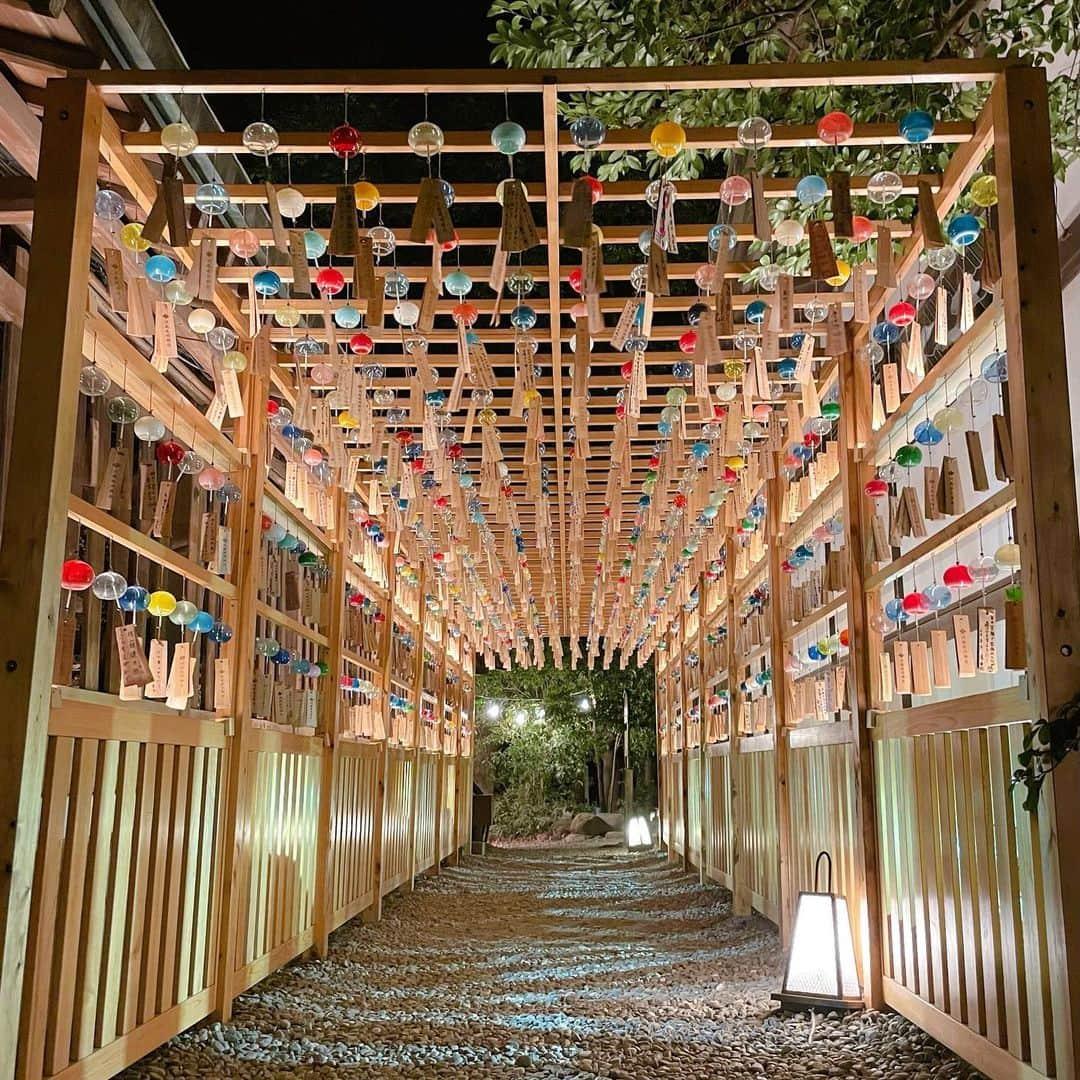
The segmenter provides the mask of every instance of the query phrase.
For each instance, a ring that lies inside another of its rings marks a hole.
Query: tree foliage
[[[655,741],[654,677],[652,664],[619,670],[616,658],[609,670],[555,668],[548,648],[545,665],[538,668],[517,667],[478,672],[476,679],[476,715],[479,762],[491,769],[502,818],[529,818],[526,809],[541,823],[543,808],[584,806],[589,800],[585,780],[590,762],[597,773],[605,809],[614,769],[623,768],[624,691],[630,717],[630,760],[635,772],[635,787],[641,806],[653,797],[645,779],[654,773]],[[488,718],[488,706],[498,705],[499,717]]]
[[[1033,3],[1028,0],[911,0],[900,5],[893,0],[727,0],[494,0],[488,14],[495,19],[492,59],[512,67],[587,67],[935,59],[982,56],[1000,57],[1046,65],[1056,56],[1072,56],[1074,63],[1051,83],[1055,161],[1059,173],[1080,154],[1080,87],[1075,60],[1080,49],[1080,0]],[[947,119],[973,119],[984,98],[986,87],[861,87],[673,92],[615,92],[572,99],[563,106],[567,117],[593,112],[610,126],[641,127],[670,116],[689,126],[731,125],[754,113],[777,123],[801,124],[837,107],[865,122],[898,117],[914,105]],[[660,163],[650,155],[613,152],[603,155],[598,174],[603,181],[646,166],[655,174]],[[675,179],[704,175],[707,158],[699,153],[682,153],[670,174]],[[790,175],[819,170],[814,158],[834,151],[778,152],[799,160],[776,170]],[[916,171],[920,152],[913,148],[901,161],[902,171]],[[873,151],[864,151],[863,162],[873,162]]]

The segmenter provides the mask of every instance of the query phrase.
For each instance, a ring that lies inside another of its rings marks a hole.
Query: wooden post
[[[442,655],[438,671],[438,691],[436,697],[435,715],[438,750],[436,778],[435,833],[434,839],[435,853],[434,873],[438,875],[441,871],[441,865],[444,854],[442,847],[442,830],[443,805],[445,798],[446,776],[447,763],[453,759],[444,753],[444,737],[443,737],[446,677],[446,624],[444,618],[440,623],[440,639],[439,648]]]
[[[374,897],[371,904],[361,912],[361,918],[364,923],[377,921],[381,918],[383,891],[383,859],[382,855],[389,751],[390,714],[389,699],[393,637],[393,619],[396,588],[396,536],[390,536],[387,548],[387,599],[384,625],[385,631],[380,682],[381,695],[380,706],[383,710],[384,726],[384,737],[376,775],[376,795],[373,816],[372,858],[373,862]]]
[[[22,342],[22,331],[21,322],[10,322],[5,328],[3,346],[3,360],[5,375],[4,395],[0,407],[2,411],[0,426],[3,441],[0,450],[0,537],[2,537],[5,511],[7,504],[6,496],[10,459],[10,448],[16,403],[16,393]],[[20,246],[14,249],[14,282],[25,290],[28,278],[29,250]]]
[[[782,945],[789,945],[793,922],[795,898],[792,880],[791,851],[791,811],[788,787],[789,751],[787,732],[787,680],[784,666],[785,650],[784,634],[786,621],[783,599],[784,522],[781,510],[783,498],[782,479],[778,475],[767,482],[768,577],[770,594],[770,664],[772,672],[771,686],[774,702],[774,752],[776,813],[779,866],[779,919]]]
[[[705,660],[705,604],[706,582],[703,573],[698,581],[698,629],[696,645],[699,659],[698,675],[700,723],[699,764],[699,844],[700,850],[699,883],[704,885],[708,877],[708,865],[711,816],[706,798],[706,786],[708,726],[706,715],[708,690]]]
[[[732,859],[732,912],[737,915],[749,915],[752,907],[750,891],[743,882],[742,861],[742,824],[746,809],[746,802],[739,783],[739,771],[740,735],[738,729],[738,715],[735,708],[738,661],[736,646],[735,615],[735,588],[736,543],[730,532],[727,539],[726,574],[728,581],[726,608],[729,709],[729,738],[730,742],[729,769],[733,828]]]
[[[236,516],[235,563],[238,573],[233,646],[233,729],[228,744],[221,828],[222,864],[215,1011],[223,1022],[231,1017],[233,997],[232,983],[238,932],[237,915],[242,906],[240,870],[246,861],[240,857],[242,847],[250,844],[250,832],[245,828],[248,788],[248,758],[247,743],[251,722],[251,666],[255,651],[259,553],[267,446],[263,419],[268,388],[268,373],[255,370],[248,379],[244,395],[244,414],[237,435],[238,444],[247,450],[249,464],[242,476],[242,496]]]
[[[870,528],[869,514],[873,513],[863,488],[872,473],[872,465],[856,461],[856,440],[861,421],[857,412],[856,363],[850,332],[847,351],[838,359],[841,412],[839,428],[840,456],[840,482],[844,508],[845,543],[848,577],[848,629],[850,637],[847,688],[852,715],[855,813],[857,817],[855,852],[859,894],[853,915],[853,931],[861,940],[863,996],[868,1007],[877,1009],[883,1005],[881,884],[878,852],[875,775],[869,713],[872,707],[873,665],[883,646],[881,636],[870,627],[868,597],[865,584],[866,566],[864,560]]]
[[[47,743],[47,730],[74,446],[83,323],[86,306],[103,98],[84,78],[48,82],[41,151],[49,165],[36,187],[35,245],[30,261],[22,355],[30,361],[20,365],[10,448],[7,515],[0,554],[0,655],[5,720],[0,726],[0,760],[4,775],[0,795],[0,1080],[14,1075],[27,935]]]
[[[1021,547],[1028,689],[1033,718],[1046,717],[1080,691],[1080,554],[1058,254],[1046,76],[1043,68],[1007,67],[992,89],[994,156],[1000,201],[1002,276],[1009,369],[1008,393],[1015,468],[1017,539]],[[1053,984],[1056,1076],[1080,1076],[1080,820],[1080,762],[1074,753],[1061,767],[1043,793],[1050,825],[1042,857],[1047,876],[1048,970]]]
[[[412,727],[412,782],[410,792],[409,837],[409,860],[410,874],[407,883],[403,885],[403,891],[411,892],[415,886],[416,868],[416,835],[419,798],[420,748],[420,705],[422,698],[423,676],[423,656],[425,637],[424,627],[426,611],[425,595],[426,581],[426,565],[422,563],[420,568],[417,611],[417,647],[413,675],[413,691],[416,705]]]
[[[334,776],[337,764],[337,740],[340,729],[341,692],[338,683],[343,668],[342,641],[344,632],[346,569],[348,558],[348,507],[344,492],[339,492],[336,502],[334,546],[330,554],[330,619],[327,632],[328,641],[327,658],[329,673],[320,705],[320,725],[323,741],[315,873],[313,943],[314,953],[322,959],[327,955],[332,885],[330,878],[330,837]]]
[[[688,737],[688,681],[685,676],[686,626],[686,617],[685,612],[680,619],[679,638],[679,647],[675,658],[680,676],[676,692],[681,702],[682,725],[681,734],[682,749],[679,786],[680,814],[683,830],[683,843],[682,868],[684,872],[689,872],[693,865],[691,855],[691,841],[689,823],[689,759],[691,750]]]

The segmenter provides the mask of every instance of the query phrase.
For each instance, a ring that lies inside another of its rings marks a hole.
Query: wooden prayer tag
[[[977,608],[977,666],[979,671],[985,673],[996,673],[998,669],[998,660],[996,638],[997,613],[994,608],[981,607]]]
[[[929,520],[938,520],[942,516],[939,506],[939,492],[940,470],[936,465],[926,464],[923,468],[924,490],[923,508],[925,518]]]
[[[289,232],[289,246],[290,262],[293,273],[293,293],[297,296],[310,296],[311,283],[303,231],[295,229]]]
[[[69,685],[73,674],[74,652],[77,623],[76,617],[73,611],[64,609],[60,617],[57,635],[52,682],[59,685]]]
[[[1013,473],[1013,460],[1010,430],[1005,416],[1001,414],[994,414],[992,418],[994,445],[994,459],[995,477],[999,480],[1004,481],[1011,480]]]
[[[124,265],[123,252],[116,248],[107,248],[104,252],[109,303],[112,310],[118,313],[126,313],[128,309],[128,293]]]
[[[973,490],[979,492],[989,490],[989,481],[979,433],[976,429],[965,430],[965,438],[973,486]]]
[[[918,224],[922,231],[925,246],[932,247],[938,247],[943,246],[945,242],[941,229],[933,194],[929,182],[920,179],[918,183],[917,206]]]
[[[730,337],[734,334],[732,288],[731,282],[725,278],[716,295],[716,323],[718,335],[722,337]]]
[[[1001,280],[1001,267],[997,233],[993,227],[985,227],[982,231],[983,262],[980,271],[980,281],[984,288],[991,288]]]
[[[121,488],[124,472],[130,468],[128,451],[113,446],[109,451],[103,477],[99,485],[95,504],[97,508],[111,511]]]
[[[275,248],[284,255],[289,253],[289,235],[284,225],[278,201],[278,190],[271,182],[266,182],[265,187],[266,195],[267,211],[270,218],[272,236]]]
[[[879,654],[879,691],[880,701],[884,704],[892,703],[894,696],[893,667],[892,658],[887,651],[883,650]]]
[[[948,652],[948,636],[946,630],[932,629],[930,633],[930,641],[932,664],[933,686],[937,688],[951,688],[951,669]]]
[[[852,284],[854,304],[853,319],[855,323],[865,325],[870,321],[869,298],[869,280],[866,264],[858,263],[852,269]]]
[[[929,654],[929,647],[926,641],[917,639],[910,642],[910,656],[912,680],[912,693],[916,696],[928,696],[932,693]]]
[[[876,231],[876,250],[875,285],[879,287],[892,287],[896,285],[896,280],[892,246],[891,231],[887,225],[878,224]]]
[[[826,326],[826,352],[833,357],[838,357],[846,351],[847,341],[840,304],[830,304],[827,309]]]
[[[521,181],[512,178],[503,182],[502,224],[500,234],[500,247],[507,252],[520,252],[539,245],[539,237],[525,191]]]
[[[358,237],[356,252],[354,256],[354,294],[356,298],[369,300],[373,297],[376,283],[375,276],[372,242],[369,236]]]
[[[772,240],[772,228],[768,210],[768,204],[764,193],[762,177],[756,168],[751,168],[748,172],[748,177],[751,187],[751,194],[753,213],[754,230],[756,238],[764,243]]]
[[[121,684],[130,687],[144,687],[154,679],[146,657],[143,653],[138,631],[134,623],[125,623],[116,627],[114,632],[119,660]]]
[[[894,676],[894,685],[896,693],[905,694],[912,694],[912,676],[910,658],[910,647],[908,642],[898,639],[893,646]]]
[[[216,657],[213,663],[213,707],[216,712],[230,712],[232,708],[232,673],[231,662],[228,657]]]
[[[161,482],[158,487],[158,494],[151,526],[151,536],[158,538],[171,538],[176,486],[176,482],[167,480]]]
[[[943,347],[948,345],[948,332],[949,318],[947,293],[944,286],[939,286],[935,293],[935,318],[934,341],[937,346]]]
[[[329,249],[332,255],[344,256],[355,255],[359,249],[359,233],[357,221],[357,210],[354,185],[349,184],[337,185],[335,193],[335,202],[329,239]]]
[[[898,409],[900,404],[899,376],[896,363],[892,362],[882,363],[880,370],[882,374],[882,387],[884,395],[884,404],[886,413],[890,414]]]
[[[1027,666],[1026,661],[1026,634],[1024,620],[1022,599],[1012,599],[1007,596],[1005,603],[1005,667],[1010,670],[1025,670]]]
[[[831,205],[835,236],[843,238],[851,238],[853,231],[853,220],[850,187],[850,174],[844,170],[837,169],[830,174],[831,192]]]
[[[975,658],[975,646],[968,616],[964,614],[955,614],[953,618],[956,656],[959,676],[963,678],[973,677],[976,673]]]
[[[148,279],[141,277],[133,277],[128,284],[128,307],[126,325],[128,335],[140,337],[152,337],[155,330],[155,314],[153,297]]]
[[[563,214],[563,244],[569,247],[583,248],[592,232],[593,218],[593,210],[592,189],[583,178],[575,180],[571,190],[571,198]]]
[[[636,298],[632,297],[626,300],[624,307],[612,335],[611,342],[612,349],[621,352],[633,328],[639,302]]]
[[[647,278],[646,291],[654,295],[665,296],[669,295],[668,268],[667,253],[654,242],[650,244],[647,267]]]
[[[818,219],[809,223],[808,231],[810,258],[810,271],[811,277],[821,280],[838,276],[838,270],[836,258],[826,223]]]
[[[369,328],[382,328],[384,320],[384,310],[385,302],[384,281],[382,275],[375,274],[373,281],[371,294],[367,299],[367,323]]]
[[[425,282],[420,308],[420,316],[417,324],[419,329],[423,331],[429,331],[433,329],[440,291],[438,282],[433,275],[429,275]]]
[[[167,668],[168,664],[167,643],[159,638],[153,638],[150,643],[148,662],[152,677],[145,689],[145,697],[153,699],[164,699],[168,692],[168,685]]]
[[[784,273],[779,276],[777,287],[778,323],[778,332],[785,335],[794,332],[794,279],[792,275]]]
[[[941,471],[941,481],[939,487],[939,508],[945,516],[956,516],[964,512],[963,492],[960,481],[957,459],[948,455],[942,458]]]

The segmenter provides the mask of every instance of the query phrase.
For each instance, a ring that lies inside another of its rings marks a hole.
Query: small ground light
[[[587,696],[582,696],[579,700],[578,705],[580,712],[589,712],[592,708],[592,700]]]
[[[643,816],[636,816],[629,819],[626,829],[626,842],[628,850],[638,850],[652,847],[652,839],[647,819]]]
[[[485,713],[486,718],[490,720],[497,720],[500,718],[502,711],[500,704],[496,701],[492,701],[486,706]]]
[[[852,930],[846,899],[832,894],[832,858],[823,850],[815,860],[814,891],[799,893],[791,947],[781,993],[772,995],[784,1009],[795,1011],[815,1007],[823,1009],[861,1009],[863,1005],[855,958]],[[826,891],[819,891],[819,869],[823,858],[827,864]]]

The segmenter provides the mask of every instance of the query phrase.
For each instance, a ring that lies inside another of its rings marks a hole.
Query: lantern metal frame
[[[850,915],[845,898],[836,895],[832,890],[833,863],[831,855],[826,851],[820,851],[814,863],[814,890],[800,891],[797,902],[791,946],[785,971],[783,990],[772,995],[772,999],[778,1002],[782,1011],[798,1011],[814,1008],[857,1011],[864,1007],[862,987],[858,979],[858,971],[853,950],[851,960],[857,994],[848,997],[843,994],[844,983],[843,958],[841,954],[841,918],[847,922],[847,941],[853,942]],[[805,899],[827,897],[830,909],[837,995],[809,994],[788,989],[792,974],[792,964],[799,946],[800,916],[805,910]],[[824,890],[819,889],[819,876],[822,859],[826,859],[827,869],[826,886]]]

